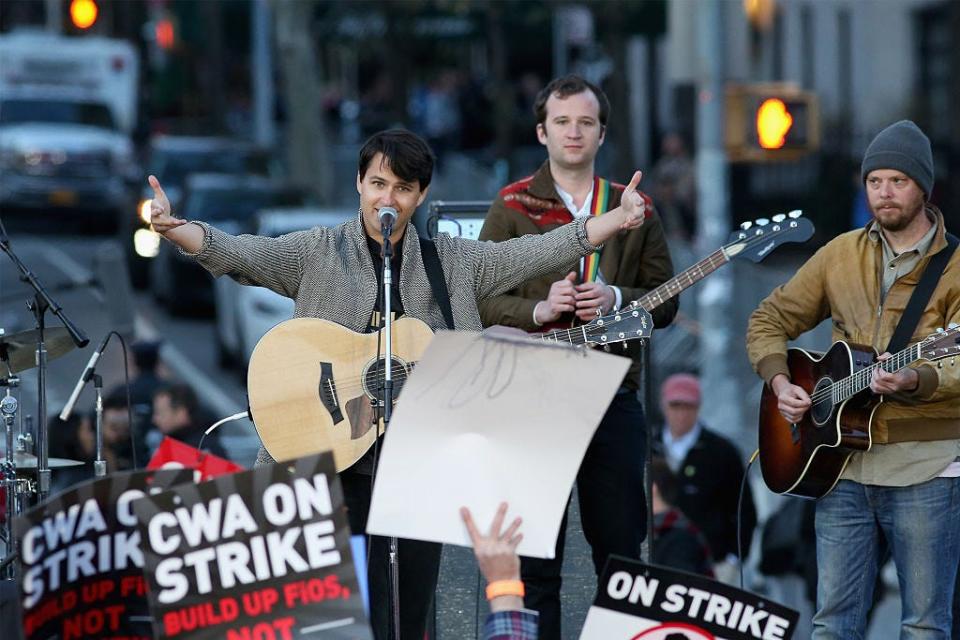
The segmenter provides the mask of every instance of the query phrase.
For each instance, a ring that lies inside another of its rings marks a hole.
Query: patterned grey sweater
[[[318,227],[274,238],[248,235],[232,236],[199,221],[206,234],[202,247],[193,257],[214,276],[230,275],[240,283],[265,287],[295,300],[295,317],[314,317],[329,320],[355,331],[363,331],[367,326],[378,294],[377,277],[361,223],[358,217],[333,228]],[[588,242],[585,229],[586,219],[580,219],[546,234],[524,236],[500,243],[482,242],[440,234],[435,241],[449,291],[455,327],[459,330],[482,330],[477,301],[514,289],[525,281],[549,272],[565,270],[596,248]],[[434,330],[446,329],[442,313],[434,298],[426,273],[415,228],[409,224],[403,240],[399,285],[405,314],[423,321]],[[262,447],[257,460],[258,465],[273,461]]]

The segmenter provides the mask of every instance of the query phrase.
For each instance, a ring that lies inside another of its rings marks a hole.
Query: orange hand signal
[[[785,143],[785,137],[793,125],[793,118],[787,109],[785,104],[781,99],[771,98],[764,101],[757,111],[756,124],[760,145],[766,149],[778,149],[783,147]]]

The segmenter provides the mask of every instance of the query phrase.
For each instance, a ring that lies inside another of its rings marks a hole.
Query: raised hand
[[[173,217],[169,201],[158,180],[155,176],[151,175],[148,178],[148,182],[154,193],[154,197],[151,201],[150,209],[151,217],[151,225],[155,231],[163,235],[172,229],[186,224],[188,221]]]
[[[636,190],[642,178],[642,171],[636,171],[624,191],[621,200],[621,207],[625,215],[625,219],[620,228],[624,230],[633,229],[641,226],[649,215],[644,197]]]
[[[520,561],[516,550],[524,535],[517,532],[522,522],[521,518],[515,518],[508,528],[501,533],[508,505],[504,502],[500,504],[490,528],[489,533],[485,535],[481,534],[474,522],[469,509],[462,507],[460,513],[469,534],[480,571],[488,582],[503,580],[515,580],[520,578]]]

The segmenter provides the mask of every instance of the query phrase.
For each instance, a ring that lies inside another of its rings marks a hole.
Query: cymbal
[[[32,368],[36,366],[36,351],[38,330],[34,329],[8,335],[0,334],[0,351],[5,347],[9,360],[10,372],[15,373]],[[47,361],[60,357],[75,348],[75,344],[65,327],[50,327],[44,329],[44,343],[47,354]],[[7,373],[4,366],[0,363],[0,376]]]
[[[38,457],[24,452],[16,452],[14,455],[15,466],[19,469],[36,469],[38,466]],[[84,465],[86,462],[64,458],[48,457],[48,467],[52,469]],[[8,460],[2,457],[0,464],[5,464]]]

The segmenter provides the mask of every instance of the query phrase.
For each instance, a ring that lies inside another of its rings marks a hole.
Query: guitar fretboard
[[[895,354],[883,362],[878,362],[855,373],[831,385],[830,390],[832,403],[837,404],[868,388],[872,380],[874,370],[879,368],[889,373],[897,372],[920,359],[922,343],[917,343]]]
[[[659,286],[640,297],[634,304],[650,312],[715,271],[730,261],[723,249],[719,249]]]

